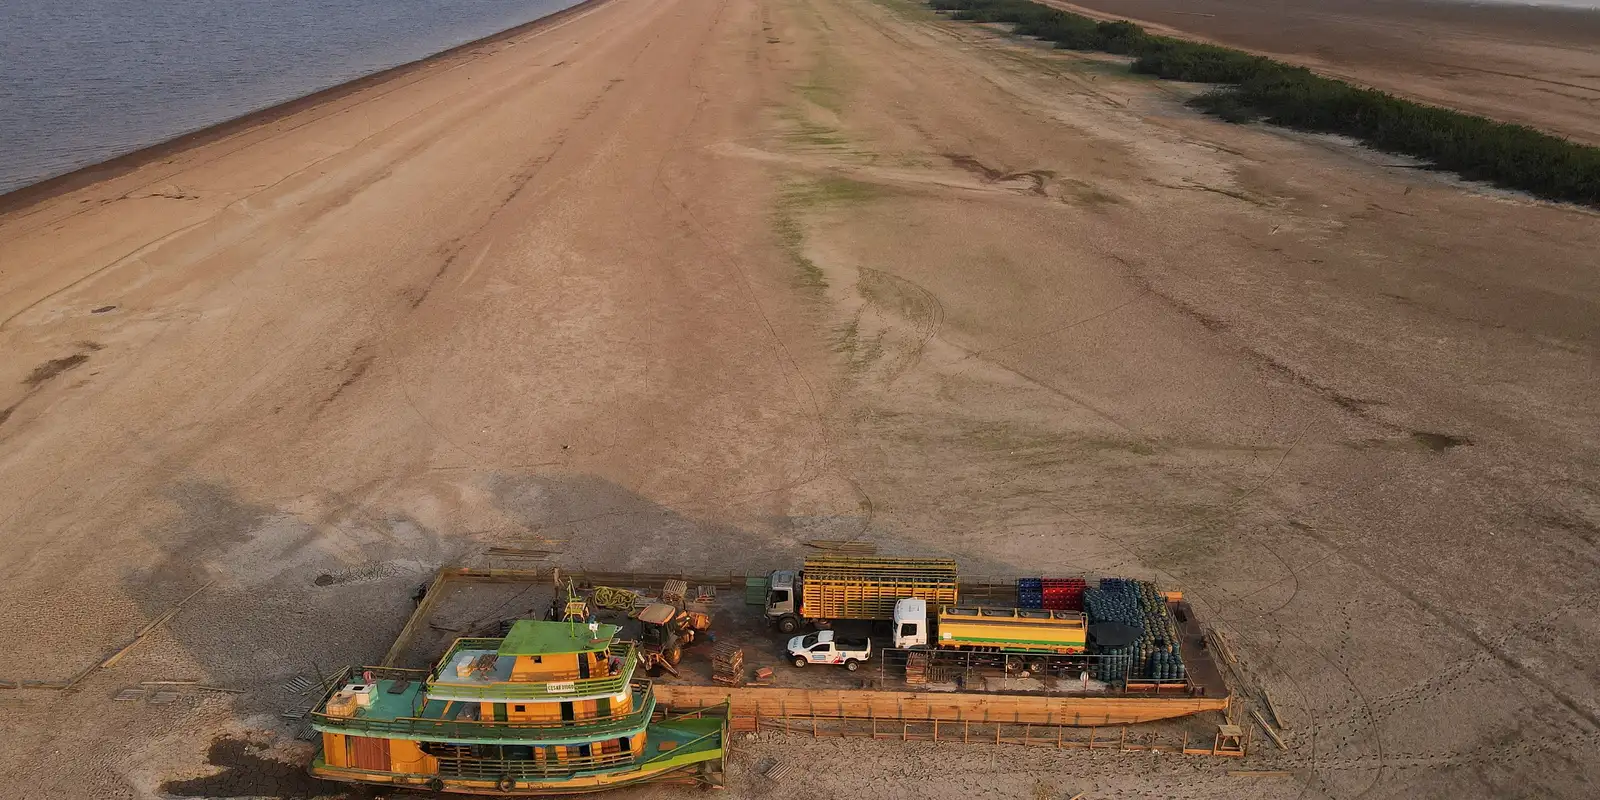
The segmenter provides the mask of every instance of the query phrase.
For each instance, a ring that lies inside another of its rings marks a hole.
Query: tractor
[[[653,674],[660,669],[677,676],[676,665],[681,661],[683,648],[706,636],[710,628],[710,618],[706,614],[682,609],[666,603],[657,602],[645,607],[635,616],[642,626],[638,642],[641,660],[647,671]]]

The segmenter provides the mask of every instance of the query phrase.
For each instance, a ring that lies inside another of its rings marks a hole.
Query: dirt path
[[[1010,42],[899,0],[610,0],[547,26],[0,218],[0,482],[0,599],[8,609],[0,678],[61,679],[89,664],[208,580],[217,581],[121,662],[70,694],[0,692],[7,797],[136,797],[231,764],[188,794],[294,796],[297,777],[212,739],[243,734],[290,758],[306,757],[283,719],[289,678],[380,656],[404,619],[412,589],[436,566],[500,545],[560,548],[563,563],[642,569],[764,570],[798,560],[801,539],[869,537],[891,552],[952,553],[970,574],[1118,572],[1181,586],[1220,625],[1290,719],[1290,751],[1251,759],[1296,775],[1249,786],[1264,797],[1577,796],[1597,772],[1592,574],[1600,515],[1596,332],[1596,215],[1463,187],[1327,140],[1223,125],[1185,111],[1175,88],[1128,77],[1120,66]],[[830,766],[809,788],[837,791],[899,781],[934,796],[1029,795],[1037,784],[1092,796],[1238,796],[1224,764],[1019,751],[791,741],[750,746]],[[244,689],[240,696],[186,692],[171,706],[110,701],[121,686],[183,677]]]

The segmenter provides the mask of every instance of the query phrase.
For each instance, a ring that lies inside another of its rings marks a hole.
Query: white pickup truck
[[[868,660],[871,654],[871,644],[869,639],[850,640],[837,638],[831,629],[791,638],[786,646],[788,655],[795,667],[803,667],[809,664],[827,664],[842,665],[849,671],[857,670],[860,664]]]

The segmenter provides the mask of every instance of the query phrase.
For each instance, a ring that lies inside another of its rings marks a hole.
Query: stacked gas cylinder
[[[1017,603],[1019,608],[1030,609],[1043,609],[1043,603],[1042,578],[1018,578],[1017,583]]]
[[[1083,578],[1022,578],[1017,581],[1018,608],[1076,611],[1083,610],[1083,595],[1088,583]]]
[[[1179,650],[1179,637],[1175,622],[1165,599],[1150,583],[1139,582],[1138,587],[1138,597],[1143,620],[1143,633],[1139,642],[1141,651],[1145,657],[1143,678],[1157,680],[1182,680],[1186,675]]]
[[[1142,629],[1143,620],[1136,581],[1119,578],[1101,578],[1098,587],[1087,588],[1084,594],[1084,607],[1090,623],[1115,623]],[[1143,665],[1140,640],[1130,645],[1095,648],[1095,654],[1101,657],[1095,661],[1094,676],[1098,681],[1120,682],[1130,677],[1137,677],[1136,665]]]
[[[1116,682],[1127,679],[1180,680],[1186,675],[1179,651],[1177,628],[1163,596],[1149,583],[1123,578],[1102,578],[1098,586],[1086,589],[1083,594],[1083,605],[1090,623],[1116,623],[1136,628],[1142,633],[1131,645],[1095,648],[1095,654],[1101,656],[1096,662],[1095,676],[1098,680]]]

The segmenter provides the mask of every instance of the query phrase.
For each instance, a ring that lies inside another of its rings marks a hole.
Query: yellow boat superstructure
[[[359,668],[313,712],[313,725],[322,737],[322,751],[310,767],[313,775],[334,780],[427,787],[436,791],[525,796],[579,792],[665,779],[719,781],[726,728],[726,715],[699,715],[674,719],[658,719],[652,686],[634,677],[639,657],[632,643],[615,641],[616,625],[520,620],[503,639],[458,639],[432,671]]]

